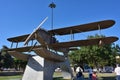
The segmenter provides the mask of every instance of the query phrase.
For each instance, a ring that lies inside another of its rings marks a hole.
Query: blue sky
[[[115,20],[115,22],[116,22],[114,26],[110,28],[102,30],[101,33],[102,34],[108,36],[115,36],[120,37],[119,32],[120,34],[120,27],[119,29],[120,23],[120,0],[0,0],[0,48],[2,48],[2,45],[6,45],[6,46],[10,47],[10,42],[7,41],[7,38],[13,37],[30,33],[35,29],[44,18],[48,16],[48,19],[42,27],[43,28],[47,30],[51,30],[51,10],[48,6],[52,1],[56,4],[56,8],[54,10],[54,29],[72,26],[74,25],[85,24],[87,23],[110,19],[111,20]],[[93,35],[97,33],[99,33],[99,31],[90,31],[92,32],[88,32],[75,35],[75,40],[78,39],[84,39],[89,35]],[[58,40],[63,41],[68,41],[70,40],[70,36],[66,36],[68,37],[58,37]],[[115,42],[115,43],[120,45],[120,40],[119,40]]]

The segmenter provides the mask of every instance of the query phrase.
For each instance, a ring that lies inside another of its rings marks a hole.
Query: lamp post
[[[49,4],[49,6],[52,10],[51,15],[52,16],[51,21],[51,26],[53,30],[53,9],[57,6],[52,2],[53,3]]]

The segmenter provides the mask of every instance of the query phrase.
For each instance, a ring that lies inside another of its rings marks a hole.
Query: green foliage
[[[4,45],[0,52],[0,64],[1,66],[0,67],[9,68],[13,67],[13,57],[12,59],[11,55],[8,54],[6,50],[5,52],[5,48],[6,48]]]
[[[15,68],[17,70],[23,69],[24,70],[27,63],[27,61],[25,61],[19,60],[13,57],[6,51],[7,47],[6,46],[2,46],[4,47],[0,50],[0,69],[3,68]]]
[[[16,58],[14,58],[14,67],[16,70],[20,70],[22,68],[24,70],[27,63],[27,61],[20,60]]]

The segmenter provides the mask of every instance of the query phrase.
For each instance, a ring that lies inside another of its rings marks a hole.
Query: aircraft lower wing
[[[105,44],[109,44],[118,40],[118,38],[116,37],[107,37],[103,38],[96,38],[92,39],[80,40],[67,42],[55,43],[50,45],[51,47],[55,49],[59,48],[63,48],[76,47],[84,46],[95,45],[99,45],[100,40],[101,41]]]
[[[102,41],[104,45],[105,44],[109,44],[118,40],[118,38],[116,37],[107,37],[103,38],[96,38],[92,39],[80,40],[74,41],[64,42],[49,44],[47,44],[48,47],[52,49],[59,50],[59,48],[69,48],[70,49],[72,47],[88,46],[91,45],[99,45],[99,42]],[[17,48],[8,49],[8,51],[12,51],[25,52],[33,51],[33,49],[39,48],[43,48],[43,46],[41,45],[36,46],[32,47],[34,46],[23,47]]]
[[[33,51],[34,48],[39,48],[43,47],[39,45],[37,46],[29,46],[16,48],[10,48],[6,50],[9,51],[15,51],[22,52],[26,52]]]

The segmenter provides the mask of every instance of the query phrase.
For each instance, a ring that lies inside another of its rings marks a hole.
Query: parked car
[[[115,69],[111,66],[106,66],[102,68],[99,68],[99,72],[112,73],[114,70]]]

